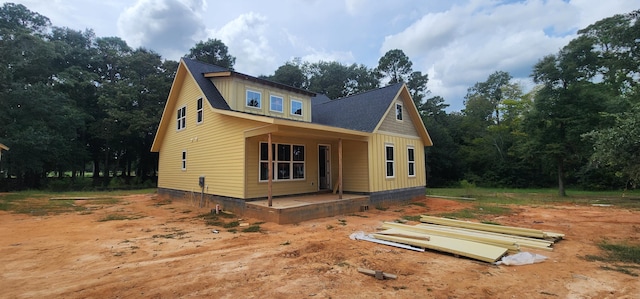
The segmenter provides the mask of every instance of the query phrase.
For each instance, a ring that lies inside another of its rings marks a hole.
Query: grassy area
[[[473,197],[478,203],[485,204],[512,204],[535,205],[554,203],[568,203],[589,205],[592,204],[609,204],[625,208],[640,210],[640,190],[626,191],[595,191],[573,190],[567,190],[567,197],[558,196],[556,189],[520,189],[498,188],[486,188],[474,187],[472,188],[428,188],[426,194],[429,195],[455,197]]]
[[[602,242],[597,246],[603,251],[603,255],[588,255],[584,258],[590,261],[598,261],[607,263],[609,264],[601,266],[602,269],[620,272],[633,276],[639,276],[636,270],[640,269],[640,244],[628,244],[624,243],[618,244],[614,244],[606,242]]]
[[[54,192],[36,191],[32,190],[10,193],[0,194],[0,210],[17,213],[36,215],[40,216],[45,215],[51,215],[72,212],[85,211],[84,207],[76,205],[75,200],[69,199],[49,200],[52,198],[68,198],[79,197],[96,198],[85,200],[95,205],[109,205],[118,203],[120,200],[114,197],[135,194],[145,194],[154,193],[157,189],[144,189],[142,190],[134,190],[107,192]]]

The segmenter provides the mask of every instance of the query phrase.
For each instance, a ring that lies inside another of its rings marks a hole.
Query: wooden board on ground
[[[390,241],[421,247],[467,257],[487,262],[494,262],[498,260],[507,253],[508,249],[502,247],[470,241],[446,237],[431,235],[429,241],[423,240],[379,234],[373,234],[374,238]]]

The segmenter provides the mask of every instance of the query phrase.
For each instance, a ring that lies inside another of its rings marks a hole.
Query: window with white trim
[[[396,103],[396,120],[401,121],[403,120],[403,117],[402,104],[398,103]]]
[[[270,98],[270,111],[282,113],[283,111],[283,103],[284,99],[282,97],[271,95]]]
[[[177,110],[177,130],[181,130],[185,128],[186,128],[186,106],[183,106]]]
[[[252,108],[260,109],[262,107],[261,104],[261,93],[256,91],[246,89],[246,106]]]
[[[202,123],[203,121],[203,99],[201,98],[200,97],[197,101],[197,123]]]
[[[415,169],[415,148],[411,146],[410,145],[407,149],[408,172],[408,174],[409,177],[414,177],[416,176]]]
[[[386,177],[389,178],[393,178],[395,175],[395,165],[394,150],[394,146],[390,144],[386,144],[385,147],[385,157],[386,173]]]
[[[303,114],[303,105],[302,101],[295,100],[291,100],[291,115],[302,116]]]
[[[272,143],[272,147],[273,181],[301,180],[305,179],[305,145],[297,145],[277,143]],[[260,143],[259,180],[260,182],[268,181],[268,143],[262,142]]]
[[[182,170],[186,170],[187,164],[187,153],[186,151],[182,151],[181,168]]]

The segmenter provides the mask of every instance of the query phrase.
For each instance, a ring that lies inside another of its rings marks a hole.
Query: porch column
[[[272,205],[272,186],[273,176],[272,149],[272,135],[270,132],[268,135],[268,206],[271,207]]]
[[[343,155],[342,144],[342,140],[340,137],[338,144],[339,169],[338,176],[339,199],[342,199],[343,195],[343,163],[342,159]]]

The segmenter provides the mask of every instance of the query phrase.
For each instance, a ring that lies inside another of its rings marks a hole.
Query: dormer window
[[[291,100],[291,115],[302,116],[303,114],[302,112],[303,108],[303,104],[301,101],[295,100]]]
[[[262,107],[261,104],[261,93],[254,91],[250,90],[246,90],[246,106],[249,107],[259,109]]]
[[[282,113],[283,111],[283,101],[284,101],[282,97],[271,95],[270,98],[270,111]]]

